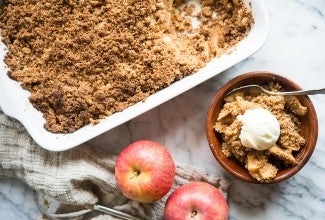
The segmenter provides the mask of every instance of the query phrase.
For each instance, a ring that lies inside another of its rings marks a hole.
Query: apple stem
[[[141,171],[135,170],[133,174],[129,179],[131,179],[137,176],[139,176],[140,172]]]
[[[191,216],[192,217],[196,216],[197,215],[197,211],[192,211]]]

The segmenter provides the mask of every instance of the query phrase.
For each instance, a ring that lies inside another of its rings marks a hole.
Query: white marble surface
[[[204,127],[206,112],[210,101],[214,93],[228,80],[242,73],[255,70],[267,70],[282,74],[292,79],[306,89],[319,88],[325,87],[325,0],[273,0],[265,2],[269,14],[271,25],[270,35],[264,47],[257,53],[234,67],[193,89],[129,122],[94,139],[89,143],[100,147],[110,152],[119,153],[122,148],[132,141],[143,138],[154,140],[163,144],[170,150],[176,161],[195,165],[218,173],[222,173],[228,176],[232,183],[229,191],[230,219],[325,219],[325,96],[320,95],[311,97],[318,114],[319,126],[319,136],[317,146],[310,160],[300,172],[289,180],[273,185],[254,185],[243,182],[227,175],[214,159],[207,144]],[[33,191],[22,183],[18,181],[0,179],[0,219],[37,219],[38,211],[34,203]]]

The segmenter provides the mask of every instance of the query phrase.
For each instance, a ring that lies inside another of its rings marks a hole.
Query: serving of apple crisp
[[[68,133],[120,111],[136,103],[144,100],[150,95],[189,75],[195,73],[213,58],[221,55],[244,38],[250,30],[253,20],[250,10],[239,0],[201,0],[199,4],[183,0],[131,0],[127,1],[97,0],[82,1],[78,0],[4,0],[1,8],[0,25],[2,40],[8,48],[5,62],[10,69],[9,77],[20,82],[21,86],[31,93],[30,100],[34,107],[43,113],[46,120],[45,129],[57,133]]]
[[[307,114],[307,108],[303,106],[295,96],[272,96],[262,93],[255,94],[239,92],[228,99],[220,112],[214,128],[221,136],[223,141],[222,146],[222,151],[225,156],[234,158],[245,167],[253,178],[260,182],[270,182],[276,175],[279,169],[297,165],[295,155],[305,144],[305,139],[299,133],[301,128],[299,117]],[[264,86],[267,90],[274,91],[280,91],[281,85],[270,83]]]

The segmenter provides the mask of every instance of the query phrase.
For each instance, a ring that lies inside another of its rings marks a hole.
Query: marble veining
[[[34,194],[32,190],[21,182],[13,179],[1,179],[0,184],[0,219],[14,219],[29,220],[36,219],[39,213],[36,205],[34,202]]]
[[[286,181],[272,185],[255,185],[242,182],[227,174],[216,162],[207,144],[205,133],[205,118],[208,106],[214,94],[222,85],[235,76],[249,71],[260,70],[266,70],[282,74],[295,81],[305,89],[320,88],[325,87],[325,67],[324,63],[325,55],[325,0],[274,0],[265,2],[270,20],[270,34],[268,40],[261,50],[249,58],[198,86],[158,107],[90,141],[89,144],[102,148],[111,153],[118,154],[124,146],[135,140],[144,138],[154,140],[163,144],[168,148],[177,162],[192,164],[210,171],[228,176],[232,183],[229,191],[230,219],[236,220],[255,219],[271,220],[276,219],[308,219],[318,220],[325,219],[325,95],[319,95],[311,97],[318,115],[319,129],[317,146],[310,160],[298,174]],[[38,211],[34,201],[33,191],[21,182],[12,179],[8,180],[0,179],[0,219],[37,219]]]
[[[297,175],[289,180],[278,184],[266,186],[256,185],[245,185],[245,190],[244,187],[235,187],[230,192],[231,201],[238,207],[237,214],[231,216],[236,220],[239,215],[238,219],[261,219],[259,218],[268,219],[287,219],[324,219],[325,217],[324,207],[325,197],[324,190],[316,185],[311,179],[302,175]]]

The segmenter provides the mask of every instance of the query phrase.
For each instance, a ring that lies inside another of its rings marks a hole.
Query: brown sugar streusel
[[[21,83],[22,87],[31,92],[30,100],[34,107],[41,111],[46,121],[45,128],[51,132],[62,133],[72,132],[89,123],[93,123],[140,101],[176,81],[196,72],[213,58],[219,56],[243,39],[248,33],[253,22],[252,14],[244,5],[242,1],[214,0],[200,0],[202,10],[198,10],[195,5],[188,1],[154,0],[131,0],[127,1],[97,0],[84,1],[76,0],[5,0],[1,8],[0,25],[2,39],[9,49],[5,61],[11,70],[8,75]],[[192,26],[192,19],[200,20],[200,26],[196,27]]]

